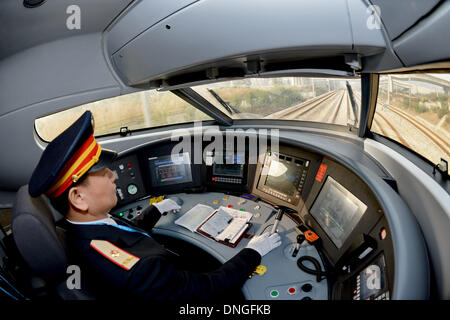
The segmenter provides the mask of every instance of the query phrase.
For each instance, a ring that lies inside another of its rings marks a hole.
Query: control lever
[[[277,230],[279,223],[280,222],[282,218],[284,213],[297,213],[297,211],[288,207],[282,206],[275,206],[276,210],[278,207],[278,211],[275,217],[275,222],[270,233],[271,234],[275,233]]]
[[[296,257],[299,251],[300,247],[300,246],[305,240],[306,239],[304,235],[302,234],[298,234],[296,240],[297,238],[297,242],[295,246],[294,250],[292,254],[292,257]]]

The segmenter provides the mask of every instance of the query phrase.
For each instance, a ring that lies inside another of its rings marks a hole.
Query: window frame
[[[397,152],[403,156],[415,165],[432,178],[445,190],[450,194],[450,185],[443,175],[439,170],[435,170],[436,165],[426,158],[413,150],[406,147],[397,141],[374,132],[370,132],[370,135],[366,137],[371,139],[380,143],[392,149]],[[436,173],[437,174],[433,174],[434,170]]]

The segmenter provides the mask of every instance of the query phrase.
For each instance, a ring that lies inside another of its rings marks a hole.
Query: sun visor
[[[307,68],[312,69],[330,69],[341,70],[346,72],[359,66],[353,66],[346,61],[345,55],[353,54],[362,57],[383,52],[386,46],[380,29],[367,27],[367,22],[371,15],[363,1],[329,0],[303,1],[272,1],[207,0],[198,2],[186,1],[175,1],[179,8],[165,6],[159,20],[148,3],[137,5],[132,9],[108,30],[107,45],[114,66],[124,82],[129,86],[152,83],[157,87],[165,86],[162,84],[176,78],[175,84],[230,77],[240,77],[254,73]],[[134,18],[127,19],[128,14]]]

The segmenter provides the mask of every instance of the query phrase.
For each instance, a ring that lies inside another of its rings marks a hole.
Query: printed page
[[[247,222],[245,218],[234,218],[232,222],[216,237],[216,240],[220,240],[225,241],[226,238],[231,243],[233,243],[239,238],[235,236],[239,234],[241,234],[245,229],[247,225]]]
[[[211,207],[201,204],[197,204],[197,205],[185,213],[185,214],[175,221],[175,223],[190,230],[191,232],[195,232],[200,225],[210,216],[214,213],[215,209]]]
[[[200,230],[201,230],[207,233],[213,237],[217,239],[216,237],[226,228],[227,228],[234,218],[228,213],[221,208],[219,208],[215,214],[205,223],[201,226]]]
[[[253,215],[252,213],[244,211],[242,211],[226,207],[221,206],[219,209],[221,209],[227,212],[235,218],[245,219],[247,223],[249,221],[250,221]]]
[[[240,231],[237,233],[235,235],[230,241],[230,243],[234,244],[245,231],[246,231],[247,223],[245,223]]]

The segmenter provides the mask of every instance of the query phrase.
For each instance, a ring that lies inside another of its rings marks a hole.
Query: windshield
[[[450,126],[449,103],[450,74],[415,74],[397,74],[380,76],[377,105],[371,129],[374,132],[395,140],[406,147],[418,153],[435,164],[439,163],[441,158],[450,162]]]
[[[95,136],[118,133],[123,126],[130,130],[134,130],[190,122],[208,120],[212,120],[212,118],[194,107],[171,92],[161,92],[154,90],[148,90],[129,94],[106,99],[78,106],[46,116],[36,119],[35,124],[35,129],[40,138],[47,142],[51,141],[59,134],[68,127],[88,109],[92,112],[95,122]]]
[[[193,87],[194,90],[227,115],[234,119],[264,119],[295,120],[317,122],[347,126],[347,125],[358,126],[360,105],[360,78],[347,79],[335,78],[289,77],[280,77],[278,78],[251,78],[198,86]]]

